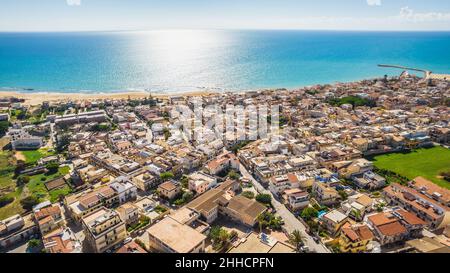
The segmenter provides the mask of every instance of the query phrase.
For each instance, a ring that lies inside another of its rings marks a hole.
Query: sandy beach
[[[0,98],[5,97],[14,97],[22,99],[25,99],[24,105],[37,105],[41,104],[45,101],[53,102],[56,101],[64,101],[73,100],[77,101],[84,100],[111,99],[135,99],[144,98],[149,96],[149,92],[134,92],[112,93],[96,93],[92,94],[78,93],[23,93],[12,91],[0,91]],[[206,96],[211,94],[215,94],[215,92],[201,91],[196,92],[175,93],[159,94],[150,94],[155,98],[159,98],[163,99],[172,96],[182,95],[185,96]]]

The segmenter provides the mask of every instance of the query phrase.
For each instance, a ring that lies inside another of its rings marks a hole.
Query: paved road
[[[322,244],[317,244],[310,235],[306,233],[306,228],[303,223],[298,220],[287,208],[274,197],[272,193],[264,188],[247,170],[241,163],[240,166],[240,171],[243,176],[251,181],[255,188],[259,193],[270,194],[272,197],[272,205],[276,210],[277,215],[283,218],[285,223],[284,227],[288,233],[292,233],[295,230],[299,230],[302,234],[304,238],[304,243],[308,246],[310,250],[319,253],[329,253],[330,251]]]

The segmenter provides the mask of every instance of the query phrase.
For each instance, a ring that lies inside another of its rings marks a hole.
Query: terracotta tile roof
[[[159,188],[169,191],[172,191],[176,189],[178,187],[172,182],[169,181],[165,182],[163,184],[159,185]]]
[[[42,219],[46,218],[49,216],[59,215],[61,214],[61,210],[59,206],[51,206],[49,207],[43,208],[36,212],[35,213],[35,217],[38,221]]]
[[[136,243],[136,242],[133,241],[129,243],[124,245],[117,250],[116,253],[126,254],[127,253],[147,253],[141,246]]]
[[[440,199],[444,201],[446,203],[450,202],[450,190],[440,187],[432,182],[422,177],[416,177],[410,184],[410,185],[419,190],[424,190],[431,196],[437,193],[441,195]]]
[[[396,211],[396,212],[400,214],[404,221],[411,225],[425,225],[426,223],[426,222],[419,218],[414,214],[405,210],[401,209]]]
[[[299,181],[296,175],[292,173],[288,173],[287,175],[288,179],[291,184],[294,183],[299,183]]]
[[[379,226],[377,226],[377,227],[380,232],[381,233],[386,236],[393,236],[402,234],[407,233],[407,229],[398,221],[394,221],[396,222],[393,222]]]
[[[384,213],[378,213],[376,214],[368,217],[368,218],[374,225],[379,226],[386,224],[387,224],[398,221],[398,219],[394,217],[393,216],[389,217]],[[388,216],[391,215],[389,214],[388,214]]]

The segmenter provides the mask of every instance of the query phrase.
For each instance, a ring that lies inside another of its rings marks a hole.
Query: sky
[[[42,31],[93,31],[175,29],[290,29],[357,30],[418,30],[423,31],[450,30],[450,0],[445,0],[0,0],[0,31],[7,32],[23,31],[27,32]]]

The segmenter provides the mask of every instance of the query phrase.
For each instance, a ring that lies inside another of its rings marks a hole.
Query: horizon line
[[[339,32],[450,32],[450,29],[446,30],[432,29],[427,30],[417,29],[332,29],[320,28],[316,29],[306,28],[154,28],[152,29],[123,29],[85,30],[0,30],[0,33],[82,33],[105,32],[141,32],[160,31],[195,30],[227,31],[310,31]]]

